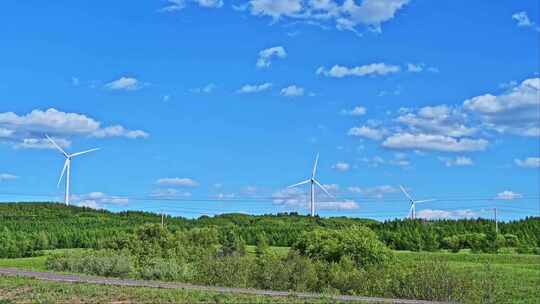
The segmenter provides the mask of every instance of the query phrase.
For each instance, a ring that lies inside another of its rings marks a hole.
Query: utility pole
[[[497,235],[498,233],[498,227],[497,212],[497,208],[494,208],[494,213],[495,227],[495,231]]]

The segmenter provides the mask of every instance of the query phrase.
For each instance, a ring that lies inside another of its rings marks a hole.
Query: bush
[[[75,272],[112,277],[128,277],[133,271],[133,263],[131,257],[125,252],[120,252],[109,250],[102,250],[98,251],[92,250],[91,251],[79,252],[73,252],[49,256],[46,261],[46,267],[51,270]]]
[[[187,282],[192,280],[195,272],[192,265],[186,263],[180,264],[175,260],[159,258],[154,258],[144,267],[139,270],[139,274],[141,278],[151,280],[179,281]]]
[[[393,256],[391,251],[379,240],[373,231],[365,227],[353,227],[341,230],[327,230],[319,229],[305,233],[293,247],[293,249],[297,250],[303,255],[311,258],[323,260],[329,262],[339,262],[343,256],[348,256],[354,261],[357,267],[364,267],[364,266],[385,264],[391,260]]]

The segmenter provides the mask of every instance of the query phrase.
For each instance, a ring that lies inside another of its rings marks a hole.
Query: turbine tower
[[[411,206],[408,215],[411,219],[415,219],[416,217],[416,205],[417,203],[421,203],[435,201],[435,199],[418,200],[414,200],[411,196],[405,189],[402,185],[399,185],[400,188],[403,193],[409,200],[411,204]]]
[[[57,185],[59,187],[65,173],[66,176],[65,185],[65,198],[64,200],[66,205],[69,205],[70,197],[70,184],[71,166],[71,162],[73,158],[87,153],[99,150],[99,148],[97,148],[71,154],[67,154],[53,139],[46,135],[46,138],[62,153],[66,160],[65,161],[60,178]]]
[[[301,182],[290,186],[287,188],[291,188],[310,183],[310,214],[313,218],[315,215],[315,185],[316,185],[322,189],[328,196],[333,197],[325,188],[321,183],[315,179],[318,164],[319,154],[317,154],[311,177],[307,180]]]

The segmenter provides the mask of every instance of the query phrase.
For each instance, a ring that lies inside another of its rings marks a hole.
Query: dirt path
[[[325,298],[343,302],[343,301],[373,303],[415,304],[426,304],[445,303],[443,302],[437,302],[417,300],[388,299],[382,298],[357,296],[335,295],[326,295],[311,293],[299,293],[280,291],[260,290],[254,289],[221,287],[192,285],[192,284],[166,282],[142,280],[120,279],[81,275],[70,275],[45,272],[39,272],[10,268],[0,268],[0,275],[29,277],[31,278],[59,282],[70,282],[122,286],[147,287],[155,288],[178,289],[195,290],[222,293],[231,293],[286,297],[289,296],[295,296],[299,298]]]

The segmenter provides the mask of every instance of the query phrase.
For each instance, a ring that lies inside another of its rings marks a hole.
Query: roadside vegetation
[[[182,282],[205,285],[322,293],[477,303],[536,303],[540,295],[540,256],[516,252],[537,252],[540,221],[537,217],[509,223],[500,223],[501,233],[494,233],[490,221],[482,220],[424,222],[407,220],[396,220],[383,223],[345,218],[309,218],[294,214],[270,216],[224,215],[212,218],[204,217],[194,220],[179,218],[167,218],[165,227],[159,224],[160,218],[150,213],[114,213],[54,204],[12,204],[0,211],[5,220],[0,223],[0,244],[4,259],[0,259],[0,266],[87,274],[113,277]],[[449,245],[451,238],[459,239],[459,250]],[[27,252],[15,251],[22,244],[26,244]],[[84,248],[58,250],[54,248]]]

